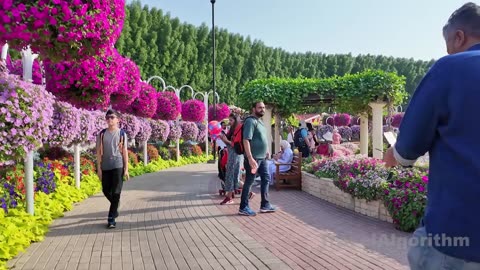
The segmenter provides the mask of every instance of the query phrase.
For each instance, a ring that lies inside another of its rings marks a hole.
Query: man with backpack
[[[300,125],[299,124],[299,129],[295,132],[294,137],[294,144],[298,151],[302,153],[302,157],[305,158],[309,157],[310,153],[310,148],[308,137],[308,133],[306,123],[302,121]]]
[[[266,159],[267,153],[267,134],[265,126],[261,119],[265,113],[265,106],[263,102],[255,102],[252,107],[253,115],[246,118],[241,128],[241,132],[234,139],[234,145],[235,151],[240,154],[241,153],[245,155],[244,166],[246,173],[245,182],[243,187],[239,212],[239,215],[255,216],[256,212],[251,209],[248,204],[251,187],[254,181],[255,175],[258,174],[261,178],[261,204],[260,213],[276,212],[276,208],[268,202],[269,175],[268,170],[268,164]]]
[[[101,131],[97,138],[97,173],[102,182],[102,189],[105,196],[110,201],[110,207],[108,217],[108,228],[115,228],[116,224],[115,219],[119,216],[118,209],[120,200],[120,196],[123,184],[123,176],[127,179],[129,178],[128,169],[128,161],[127,138],[126,133],[118,127],[119,123],[119,114],[113,110],[107,110],[106,117],[108,128]]]

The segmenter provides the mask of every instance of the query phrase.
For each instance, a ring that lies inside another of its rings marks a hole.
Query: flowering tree
[[[352,138],[352,128],[351,128],[347,126],[342,126],[338,128],[339,133],[342,137],[343,139],[347,140],[351,140]]]
[[[139,94],[138,96],[131,105],[125,112],[127,112],[139,117],[146,117],[148,118],[153,117],[157,109],[158,100],[157,99],[157,93],[155,89],[150,85],[144,82],[139,82]]]
[[[179,115],[180,115],[182,107],[181,103],[179,99],[175,93],[168,91],[158,92],[158,104],[162,104],[157,107],[156,113],[154,116],[155,119],[167,120],[176,120]]]
[[[188,122],[182,121],[180,124],[182,131],[182,138],[185,140],[196,140],[199,132],[196,123],[192,122]]]
[[[7,40],[12,47],[19,49],[31,45],[32,50],[54,61],[63,59],[67,60],[80,59],[87,55],[99,54],[116,42],[121,33],[125,16],[125,0],[107,0],[103,1],[85,0],[54,0],[50,1],[40,0],[9,0],[4,2],[0,12],[0,40]]]
[[[198,135],[196,141],[200,143],[204,143],[206,140],[206,136],[208,132],[206,125],[201,123],[197,123],[198,131]]]
[[[151,128],[150,124],[147,119],[143,118],[139,118],[140,128],[138,133],[136,137],[135,136],[135,140],[142,143],[148,141],[151,136],[152,132],[152,128]]]
[[[205,112],[206,110],[204,102],[194,99],[193,100],[189,100],[183,103],[181,108],[182,116],[182,120],[187,121],[196,122],[200,122],[204,120],[205,116]]]
[[[216,116],[215,118],[213,117],[214,115],[213,105],[212,104],[209,108],[208,115],[208,121],[221,121],[228,117],[230,114],[230,110],[227,104],[223,103],[219,103],[221,104],[216,104],[216,113],[215,111]]]
[[[54,99],[52,95],[46,91],[43,87],[22,81],[16,76],[0,73],[0,165],[13,164],[14,161],[25,157],[26,153],[42,145],[43,140],[47,138],[50,132],[49,128],[52,124],[53,107]]]
[[[128,58],[120,57],[118,61],[121,61],[121,66],[123,77],[118,86],[113,92],[110,97],[110,101],[113,108],[120,111],[126,111],[138,96],[140,91],[139,82],[141,81],[141,77],[139,69],[137,65],[133,61]]]
[[[175,141],[181,138],[182,134],[182,128],[177,124],[173,121],[169,121],[170,129],[170,131],[168,137],[169,140]]]
[[[161,120],[150,120],[150,124],[152,129],[152,133],[151,138],[152,140],[164,142],[167,140],[170,129],[168,122]]]
[[[354,125],[351,127],[352,133],[352,140],[357,141],[361,140],[360,139],[360,126],[358,125]]]
[[[64,102],[55,102],[53,108],[54,106],[54,111],[52,124],[50,127],[50,133],[48,138],[47,143],[52,146],[70,146],[75,138],[80,134],[81,127],[80,126],[81,119],[81,115],[78,110],[68,103]]]
[[[101,111],[90,111],[91,117],[93,120],[93,131],[94,131],[92,135],[93,140],[92,143],[94,143],[97,137],[103,129],[105,129],[107,126],[105,118],[105,113]]]
[[[120,117],[120,128],[121,128],[126,132],[128,140],[129,139],[133,139],[136,137],[140,130],[140,123],[139,119],[135,116],[128,114],[122,114]]]
[[[122,67],[122,57],[115,49],[111,48],[104,56],[92,56],[86,57],[79,62],[67,61],[62,61],[58,63],[54,63],[49,60],[45,60],[46,86],[47,90],[53,93],[59,99],[70,103],[81,108],[94,109],[105,109],[110,103],[110,95],[117,90],[119,86],[119,82],[124,80],[124,75]]]

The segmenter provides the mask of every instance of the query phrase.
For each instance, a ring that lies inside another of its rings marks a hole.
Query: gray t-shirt
[[[103,153],[101,166],[102,170],[110,170],[124,167],[122,153],[119,146],[120,142],[120,129],[113,131],[109,131],[108,129],[104,132],[103,139]],[[125,133],[123,143],[124,148],[127,149],[127,137]],[[100,144],[100,139],[101,133],[97,137],[97,148]]]

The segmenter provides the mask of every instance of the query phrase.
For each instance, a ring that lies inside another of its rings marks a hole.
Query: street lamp
[[[214,95],[213,102],[213,119],[216,119],[216,102],[215,98],[216,92],[216,70],[215,53],[216,49],[215,40],[215,23],[214,10],[215,12],[214,5],[216,1],[217,0],[210,0],[210,1],[212,5],[212,83],[213,97]],[[215,163],[217,150],[216,147],[216,140],[213,140],[213,160],[210,161],[210,163]]]

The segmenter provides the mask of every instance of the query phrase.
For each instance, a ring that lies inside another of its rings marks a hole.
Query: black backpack
[[[305,146],[306,144],[304,139],[301,134],[301,132],[303,128],[301,128],[296,131],[295,130],[294,137],[294,146],[299,148]]]

